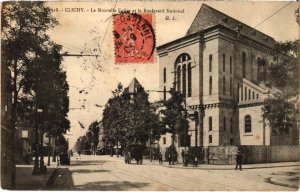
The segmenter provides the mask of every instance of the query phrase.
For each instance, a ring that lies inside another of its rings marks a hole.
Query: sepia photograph
[[[299,191],[299,131],[300,119],[299,108],[300,18],[298,1],[178,1],[158,0],[128,1],[5,1],[1,3],[1,189],[5,191],[41,190],[46,191]]]

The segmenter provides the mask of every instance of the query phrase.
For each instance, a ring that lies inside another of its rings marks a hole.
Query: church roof
[[[210,27],[218,25],[222,25],[235,31],[239,31],[240,33],[241,34],[246,36],[252,39],[256,40],[260,42],[264,41],[264,44],[268,44],[269,45],[274,42],[273,38],[247,25],[221,12],[203,3],[199,11],[193,21],[191,25],[186,34],[186,36],[188,36],[192,34],[203,30]]]
[[[125,88],[126,92],[131,93],[135,93],[142,88],[142,86],[136,78],[134,76],[133,80],[132,80],[127,88]]]

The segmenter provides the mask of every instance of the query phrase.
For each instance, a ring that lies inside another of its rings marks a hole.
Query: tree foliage
[[[299,86],[299,65],[297,55],[299,52],[299,46],[300,40],[295,41],[279,42],[275,45],[274,54],[274,58],[275,62],[268,65],[267,68],[266,81],[267,85],[271,87],[275,87],[282,91],[285,96],[289,98],[294,97],[298,94]]]
[[[295,122],[295,115],[296,111],[295,102],[297,100],[287,100],[283,93],[277,93],[272,97],[270,97],[265,100],[265,104],[263,108],[264,116],[269,122],[270,125],[272,129],[273,134],[279,135],[283,133],[284,133],[288,134],[290,129],[291,128],[292,128]]]
[[[175,89],[171,88],[170,92],[171,96],[169,99],[164,102],[165,109],[161,111],[164,116],[162,119],[162,124],[168,127],[167,131],[173,134],[178,134],[185,135],[187,134],[188,126],[188,122],[185,115],[184,100],[184,96],[179,92],[175,91]],[[173,137],[173,141],[174,143],[174,139]]]
[[[273,133],[279,135],[283,133],[288,133],[290,128],[294,125],[296,117],[296,106],[298,98],[299,88],[299,64],[297,60],[297,55],[299,52],[299,45],[300,41],[299,40],[295,41],[279,42],[275,45],[274,56],[275,63],[268,65],[266,78],[266,84],[270,87],[278,90],[265,100],[265,103],[262,109],[265,117],[268,121],[272,129]]]
[[[69,127],[69,122],[67,118],[67,114],[69,109],[69,99],[67,95],[69,87],[66,81],[66,75],[61,66],[62,59],[60,55],[61,46],[53,42],[47,34],[48,30],[59,24],[51,14],[50,8],[46,7],[44,2],[11,2],[3,2],[1,18],[2,18],[2,50],[1,54],[3,63],[9,66],[12,75],[11,84],[13,94],[12,121],[13,124],[17,123],[17,116],[22,116],[19,105],[23,105],[22,102],[31,100],[31,108],[37,107],[43,109],[43,121],[49,120],[45,125],[50,129],[52,134],[60,134],[65,132]],[[56,124],[56,126],[50,125],[50,122]]]
[[[113,96],[109,100],[106,105],[103,113],[103,117],[104,137],[103,139],[107,144],[116,145],[118,141],[124,147],[128,145],[133,143],[138,144],[144,144],[148,141],[152,134],[154,130],[158,129],[158,117],[151,108],[148,99],[148,94],[145,92],[143,87],[139,88],[137,92],[133,93],[129,93],[127,89],[123,89],[123,85],[119,84],[116,90],[113,91]]]

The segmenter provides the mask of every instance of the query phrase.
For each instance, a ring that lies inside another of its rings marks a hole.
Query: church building
[[[163,91],[160,99],[165,100],[170,97],[169,90],[174,84],[177,91],[180,91],[186,98],[186,103],[189,115],[190,127],[188,133],[190,146],[210,146],[233,145],[291,145],[297,143],[297,129],[292,129],[282,135],[275,134],[268,125],[268,122],[263,118],[262,109],[264,99],[268,97],[271,90],[264,86],[261,82],[265,77],[265,66],[277,61],[274,61],[272,53],[276,41],[271,37],[205,4],[203,4],[184,37],[172,41],[158,47],[157,50],[159,57],[159,84]],[[163,143],[167,144],[166,138],[162,137]],[[180,147],[180,138],[177,143]]]

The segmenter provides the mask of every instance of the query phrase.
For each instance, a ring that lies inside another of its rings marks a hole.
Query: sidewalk
[[[281,162],[279,163],[275,163],[253,164],[249,164],[243,165],[243,169],[259,169],[270,168],[291,167],[296,167],[295,172],[285,172],[273,174],[272,177],[267,178],[267,182],[277,185],[288,187],[296,189],[299,189],[299,162]],[[233,170],[235,169],[235,165],[213,165],[201,164],[197,166],[199,167],[192,167],[192,165],[189,165],[189,167],[183,167],[182,163],[174,165],[169,165],[168,162],[164,162],[164,164],[160,165],[157,161],[153,161],[151,162],[147,159],[144,164],[154,164],[152,165],[162,166],[170,168],[185,169],[189,169],[210,170]]]
[[[52,162],[52,157],[51,160],[50,166],[47,166],[47,172],[46,174],[38,175],[32,175],[33,167],[35,166],[31,165],[16,165],[16,186],[15,190],[42,190],[46,185],[48,181],[54,172],[57,168],[57,164],[56,162]],[[45,164],[47,164],[47,158],[44,159]]]
[[[143,159],[143,164],[152,165],[162,166],[170,168],[187,169],[193,169],[212,170],[234,170],[235,168],[235,164],[233,165],[225,165],[205,164],[198,164],[198,166],[197,167],[193,167],[192,164],[189,164],[188,167],[184,167],[182,163],[178,163],[174,165],[168,165],[170,164],[166,161],[163,161],[163,164],[159,164],[158,160],[153,160],[151,163],[150,159]],[[258,169],[269,168],[284,167],[288,167],[299,166],[299,162],[280,162],[276,163],[270,163],[250,164],[243,164],[242,167],[244,169]],[[119,156],[118,158],[115,156],[114,156],[110,158],[113,158],[120,161],[124,161],[124,157],[123,156]],[[135,161],[133,158],[132,162],[135,163]]]
[[[184,167],[182,163],[181,163],[174,165],[169,165],[168,162],[164,162],[163,166],[171,168],[191,169],[213,170],[233,170],[235,167],[235,165],[222,165],[204,164],[200,164],[196,167],[193,167],[190,163],[188,167]],[[252,164],[248,164],[242,165],[242,168],[245,169],[260,169],[267,168],[284,167],[299,166],[299,162],[281,162],[277,163],[270,163]],[[157,165],[159,165],[158,162]],[[149,159],[148,161],[150,162]]]

